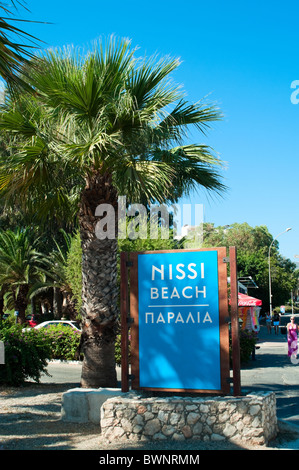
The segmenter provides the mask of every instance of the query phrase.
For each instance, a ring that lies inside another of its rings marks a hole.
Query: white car
[[[46,321],[39,324],[34,327],[34,329],[46,328],[52,326],[59,325],[68,326],[80,332],[81,332],[80,328],[78,327],[78,323],[73,321],[63,320],[53,320],[49,321]]]

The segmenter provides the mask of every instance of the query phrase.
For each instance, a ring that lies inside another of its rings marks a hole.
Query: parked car
[[[46,321],[39,324],[34,327],[35,329],[46,328],[50,327],[51,326],[59,325],[68,326],[78,331],[81,331],[78,323],[74,321],[62,320],[49,320],[51,321]]]

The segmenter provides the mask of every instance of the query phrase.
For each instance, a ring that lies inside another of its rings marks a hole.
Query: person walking
[[[272,317],[270,312],[267,312],[266,315],[266,324],[268,333],[271,334],[272,332]]]
[[[291,358],[295,358],[297,357],[298,349],[298,326],[295,322],[295,318],[293,315],[290,319],[291,321],[287,325],[287,330],[288,350],[288,356]]]
[[[273,318],[273,323],[275,334],[278,334],[279,332],[280,317],[279,313],[275,312]]]

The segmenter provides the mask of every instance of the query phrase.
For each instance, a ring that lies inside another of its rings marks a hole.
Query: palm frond
[[[133,201],[140,201],[145,198],[149,204],[154,201],[163,202],[170,197],[171,189],[171,182],[174,176],[175,169],[168,165],[162,162],[150,160],[136,160],[128,159],[125,165],[123,160],[121,165],[118,171],[115,171],[115,178],[114,182],[120,194],[126,194],[128,200]]]
[[[8,284],[12,286],[18,286],[22,284],[29,284],[32,279],[36,279],[40,276],[37,268],[42,256],[37,250],[38,240],[32,240],[28,229],[26,230],[19,230],[15,232],[9,230],[0,232],[0,284]]]
[[[11,21],[27,21],[14,18],[8,18],[0,17],[0,76],[6,81],[9,86],[20,86],[28,91],[32,90],[30,85],[25,77],[22,77],[22,73],[26,75],[24,68],[34,56],[33,51],[41,41],[35,37],[21,29],[11,24]],[[13,14],[3,2],[0,2],[0,8],[7,14]],[[16,3],[12,0],[12,6],[16,9]],[[24,8],[24,2],[16,2]],[[16,42],[18,37],[20,42]],[[24,39],[28,43],[24,44]]]
[[[216,169],[223,169],[224,163],[218,157],[213,154],[213,150],[208,146],[204,145],[195,144],[172,148],[170,151],[157,149],[154,153],[154,159],[165,163],[175,169],[171,183],[172,188],[171,191],[172,195],[169,202],[177,202],[183,195],[188,194],[195,190],[204,188],[206,190],[220,195],[224,193],[227,189],[226,185],[222,182],[222,177]]]
[[[84,187],[84,181],[88,181],[94,172],[110,175],[120,194],[125,194],[132,198],[163,202],[176,200],[197,187],[204,187],[210,192],[222,193],[225,189],[220,173],[222,169],[220,160],[209,146],[201,144],[188,145],[190,130],[194,128],[205,134],[212,124],[223,117],[216,105],[206,104],[204,100],[194,104],[187,101],[181,88],[171,82],[170,77],[179,65],[178,59],[165,58],[159,60],[155,57],[145,60],[136,57],[130,41],[111,38],[105,43],[98,42],[87,56],[74,48],[50,51],[35,59],[31,71],[31,83],[38,92],[27,101],[28,95],[7,102],[0,113],[0,127],[9,137],[9,155],[0,159],[0,193],[11,199],[18,193],[35,212],[37,217],[45,217],[51,214],[58,218],[70,208],[74,208]]]
[[[179,60],[166,58],[157,61],[155,56],[146,61],[142,61],[141,65],[135,69],[131,71],[126,84],[126,89],[133,99],[135,109],[142,115],[144,114],[148,120],[156,120],[159,112],[168,105],[171,104],[181,97],[180,87],[171,83],[168,77],[179,65]]]

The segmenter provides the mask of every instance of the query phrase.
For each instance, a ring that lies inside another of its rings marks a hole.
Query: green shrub
[[[285,305],[285,314],[293,314],[299,313],[299,307],[289,305]],[[273,309],[273,313],[274,312],[281,314],[280,309],[280,307],[276,307]]]
[[[51,359],[71,360],[75,360],[79,359],[79,349],[81,334],[80,332],[68,326],[60,325],[54,325],[49,327],[40,329],[41,333],[43,334],[46,341],[49,345],[51,352]]]
[[[26,380],[31,379],[39,383],[41,373],[46,373],[47,361],[50,357],[51,352],[47,341],[40,330],[22,331],[22,325],[13,325],[9,322],[2,322],[0,326],[0,340],[4,342],[5,350],[5,364],[0,366],[0,384],[18,386],[23,384]]]
[[[246,330],[248,329],[242,330],[240,329],[239,333],[240,349],[240,362],[243,363],[247,362],[250,360],[253,349],[255,346],[257,341],[257,337],[255,333],[252,331]],[[230,336],[230,361],[232,361],[231,339],[231,333]]]
[[[117,335],[115,343],[115,360],[116,364],[120,366],[121,364],[121,334]],[[130,363],[131,357],[130,358],[131,353],[131,346],[130,342],[131,338],[131,336],[129,333],[128,350],[128,359]]]
[[[67,255],[67,259],[65,269],[65,273],[66,279],[72,291],[73,297],[75,301],[75,309],[79,315],[82,304],[82,299],[81,295],[82,291],[82,251],[80,233],[78,232],[72,237],[69,250]]]
[[[255,333],[253,331],[245,330],[241,330],[240,333],[240,359],[241,363],[243,362],[247,362],[250,360],[252,352],[255,346],[257,341],[257,337]]]
[[[115,343],[115,361],[117,365],[120,365],[121,363],[121,335],[117,335]]]

